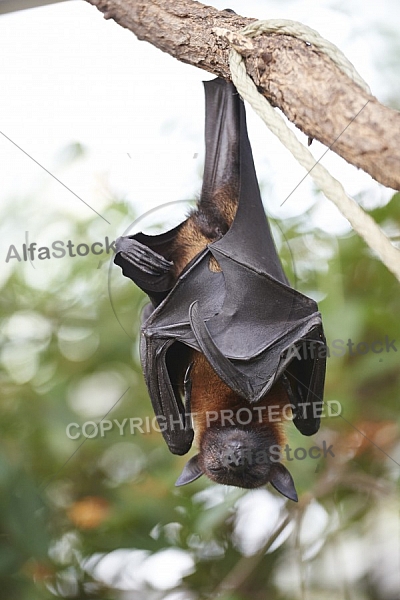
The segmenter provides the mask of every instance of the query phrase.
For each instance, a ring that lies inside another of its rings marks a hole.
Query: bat
[[[214,482],[246,488],[255,488],[269,483],[284,496],[297,502],[297,494],[291,474],[280,461],[280,450],[285,440],[282,413],[289,405],[294,426],[304,435],[313,435],[319,428],[326,362],[325,343],[321,317],[316,302],[290,287],[281,265],[262,203],[247,130],[244,104],[232,83],[219,78],[204,83],[206,103],[205,135],[206,153],[202,189],[198,205],[181,224],[165,233],[151,237],[142,233],[117,239],[115,262],[129,278],[147,294],[150,300],[143,313],[140,348],[142,366],[151,401],[161,430],[170,452],[180,455],[187,454],[193,443],[200,451],[187,462],[175,485],[185,485],[205,474]]]

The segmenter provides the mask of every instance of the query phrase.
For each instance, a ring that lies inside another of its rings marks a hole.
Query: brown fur
[[[252,405],[232,391],[219,377],[215,372],[203,354],[193,351],[192,357],[193,365],[191,372],[191,411],[194,415],[195,445],[200,448],[200,441],[208,427],[220,427],[227,424],[226,414],[220,411],[229,410],[233,411],[233,423],[238,410],[242,408],[250,409],[252,414],[252,421],[245,427],[258,428],[267,428],[273,435],[278,445],[283,446],[286,441],[282,419],[276,416],[276,410],[272,414],[272,421],[268,416],[268,407],[277,406],[280,413],[282,408],[290,403],[286,390],[281,381],[276,382],[269,393],[258,402]],[[218,412],[218,419],[207,422],[207,413],[212,415],[214,410]],[[247,420],[245,416],[239,414],[239,420],[243,421]],[[254,407],[266,407],[263,411],[254,410]]]
[[[221,238],[228,230],[232,223],[236,213],[237,207],[237,201],[232,201],[232,198],[238,197],[233,186],[226,186],[224,189],[217,192],[209,199],[201,201],[198,207],[189,217],[183,225],[177,235],[174,244],[171,257],[175,266],[175,274],[177,278],[188,263],[211,243]],[[218,262],[211,258],[210,261],[210,268],[213,272],[220,270]]]

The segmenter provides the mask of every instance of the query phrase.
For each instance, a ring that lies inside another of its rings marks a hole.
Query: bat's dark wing
[[[168,263],[168,247],[179,228],[160,236],[133,236],[131,250],[125,238],[118,242],[115,262],[123,267],[124,272],[149,294],[155,308],[142,326],[141,352],[144,374],[156,415],[166,425],[163,434],[172,453],[183,454],[189,450],[194,435],[180,397],[179,376],[175,355],[186,367],[189,347],[203,352],[218,375],[229,387],[250,402],[256,402],[269,391],[277,378],[284,375],[292,401],[295,425],[305,436],[315,433],[319,427],[318,410],[322,402],[325,367],[325,344],[320,313],[315,302],[290,287],[279,260],[262,204],[247,132],[244,106],[233,85],[220,79],[205,83],[206,101],[206,163],[200,204],[221,187],[231,184],[237,191],[239,199],[237,212],[229,231],[219,240],[211,244],[188,265],[175,283],[170,275],[171,267]],[[209,268],[211,256],[220,264],[221,271],[215,272]],[[187,378],[186,413],[190,407],[189,378]]]
[[[121,267],[124,275],[136,283],[150,298],[154,306],[158,305],[167,295],[177,280],[173,273],[173,262],[169,260],[171,249],[177,233],[184,223],[170,231],[156,236],[150,236],[140,233],[133,236],[122,237],[117,240],[117,250],[114,262]]]

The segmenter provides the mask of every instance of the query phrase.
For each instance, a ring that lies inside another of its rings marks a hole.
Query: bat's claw
[[[174,284],[173,263],[140,242],[130,237],[122,237],[117,239],[116,246],[117,251],[114,262],[121,267],[124,275],[132,280],[140,287],[146,291],[161,292],[171,289]]]

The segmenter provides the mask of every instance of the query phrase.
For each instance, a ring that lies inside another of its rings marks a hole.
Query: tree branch
[[[293,37],[285,35],[269,34],[250,39],[249,48],[244,50],[247,71],[261,92],[273,105],[278,107],[304,133],[328,146],[350,163],[361,168],[382,184],[400,190],[400,113],[381,104],[352,81],[325,55],[304,42]],[[141,40],[147,41],[181,61],[203,69],[223,78],[230,79],[228,60],[230,44],[217,28],[237,32],[255,20],[212,8],[191,0],[86,0],[101,11],[107,19],[113,18],[117,23],[133,32]]]

